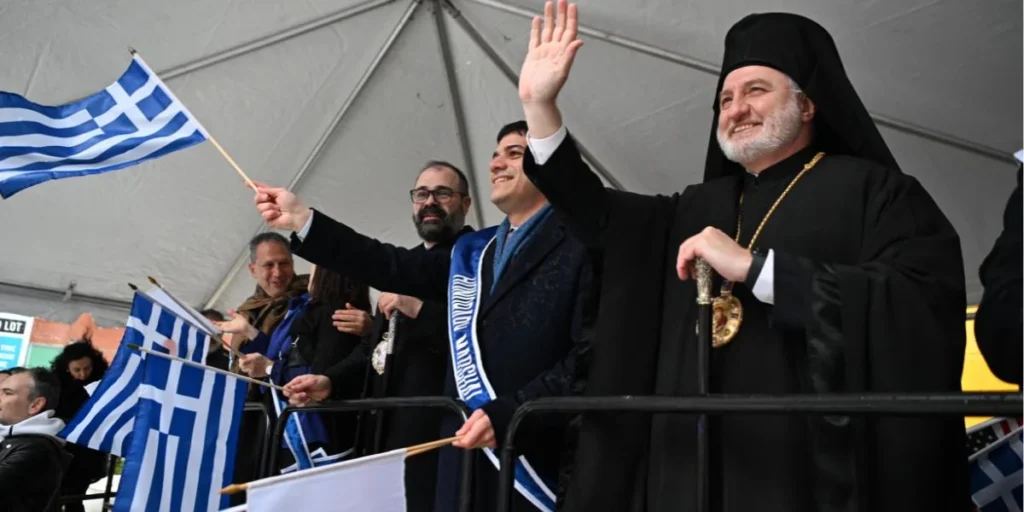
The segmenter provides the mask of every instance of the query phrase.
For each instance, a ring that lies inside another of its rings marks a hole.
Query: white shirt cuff
[[[755,283],[752,292],[755,297],[762,302],[769,304],[774,305],[774,252],[770,249],[766,257],[765,262]]]
[[[528,146],[531,152],[537,165],[544,165],[546,162],[554,153],[564,140],[567,135],[567,128],[563,125],[553,134],[547,138],[539,139],[532,138],[528,132],[527,137]]]
[[[310,229],[313,221],[314,215],[311,214],[309,218],[303,227],[296,235],[300,241],[304,241],[304,238],[307,236]]]

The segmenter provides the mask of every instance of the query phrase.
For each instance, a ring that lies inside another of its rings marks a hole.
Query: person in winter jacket
[[[66,424],[71,422],[84,404],[88,401],[90,394],[86,387],[102,379],[109,366],[102,353],[93,346],[89,339],[69,343],[52,363],[51,369],[60,382],[59,400],[55,408],[55,416]],[[86,494],[90,485],[104,477],[107,471],[108,454],[79,445],[68,443],[64,447],[73,457],[71,465],[65,473],[60,490],[60,496],[78,496]],[[64,512],[84,512],[85,508],[82,502],[64,504]]]
[[[72,456],[64,450],[64,440],[56,437],[66,424],[54,415],[59,399],[59,380],[46,368],[17,369],[0,384],[0,512],[55,512],[59,510],[58,493],[64,473],[70,464]]]

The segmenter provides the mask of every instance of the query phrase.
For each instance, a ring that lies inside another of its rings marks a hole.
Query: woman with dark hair
[[[270,336],[262,333],[248,323],[244,317],[232,311],[232,320],[217,324],[224,332],[246,334],[252,341],[241,350],[247,354],[238,361],[242,371],[254,378],[269,378],[271,382],[282,386],[299,375],[320,373],[344,359],[359,346],[361,339],[358,335],[339,332],[332,320],[333,311],[344,309],[371,310],[368,287],[336,272],[314,266],[311,271],[307,294],[290,299],[289,312]],[[350,453],[354,443],[356,413],[337,414],[299,413],[290,416],[282,448],[282,473],[341,460]],[[271,393],[264,388],[274,410],[279,411],[287,405],[287,400],[277,392]],[[358,398],[361,389],[355,384],[345,398]]]
[[[68,424],[89,398],[89,393],[84,386],[102,379],[109,366],[102,353],[94,347],[88,339],[68,344],[52,363],[50,367],[60,380],[60,391],[58,404],[56,410],[56,416]],[[61,496],[85,495],[89,485],[105,476],[108,458],[107,454],[75,444],[67,443],[64,448],[74,457],[61,483]],[[83,503],[77,502],[64,505],[65,512],[75,512],[84,511]]]

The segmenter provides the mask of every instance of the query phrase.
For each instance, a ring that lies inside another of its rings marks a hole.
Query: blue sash
[[[336,454],[327,454],[323,447],[311,452],[308,443],[310,438],[314,442],[327,442],[331,434],[327,432],[322,419],[318,413],[298,412],[289,415],[284,430],[284,442],[296,463],[281,470],[281,474],[323,466],[339,461],[351,453],[352,449]],[[307,311],[309,298],[308,293],[289,299],[289,309],[285,316],[274,329],[266,349],[264,355],[274,361],[273,374],[265,379],[281,386],[290,380],[287,364],[293,341],[290,329],[295,320]],[[277,417],[281,417],[282,410],[289,404],[279,390],[270,390]],[[248,348],[252,351],[260,347],[254,343]],[[310,373],[307,368],[301,373]],[[265,388],[260,391],[268,392]]]
[[[284,440],[295,461],[293,465],[281,469],[281,473],[285,474],[298,470],[303,470],[328,465],[341,460],[352,453],[352,448],[341,453],[330,455],[321,447],[311,453],[299,418],[306,413],[299,413],[289,414],[284,433]],[[278,418],[280,418],[283,408],[287,406],[288,402],[278,390],[274,389],[270,391],[273,397],[273,401]]]
[[[481,301],[482,285],[480,271],[485,252],[494,240],[497,227],[493,227],[460,236],[452,250],[448,293],[449,303],[449,337],[455,383],[459,396],[472,410],[476,410],[495,399],[496,395],[486,375],[476,334],[477,316]],[[515,462],[515,488],[520,494],[541,511],[553,512],[555,508],[555,494],[533,469],[524,456],[519,456]],[[484,452],[495,468],[500,469],[499,459],[492,448],[483,448]]]

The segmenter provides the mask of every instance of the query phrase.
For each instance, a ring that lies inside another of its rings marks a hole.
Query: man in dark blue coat
[[[533,398],[570,394],[583,382],[580,367],[590,343],[583,335],[584,314],[589,314],[591,269],[585,247],[574,239],[521,169],[526,146],[526,124],[518,121],[501,129],[491,163],[491,201],[508,216],[500,225],[461,236],[451,253],[416,253],[371,239],[307,206],[285,189],[260,187],[256,199],[258,209],[271,227],[292,231],[294,253],[316,264],[353,275],[379,290],[449,302],[449,361],[445,392],[466,402],[474,412],[465,422],[451,420],[444,422],[440,436],[461,435],[456,447],[465,449],[482,448],[475,462],[472,494],[474,511],[494,510],[497,491],[497,448],[504,439],[507,425],[518,404]],[[512,510],[554,511],[557,473],[563,461],[567,422],[560,416],[537,416],[523,424],[516,441],[522,455]],[[440,455],[436,512],[457,510],[459,451],[449,448]]]

